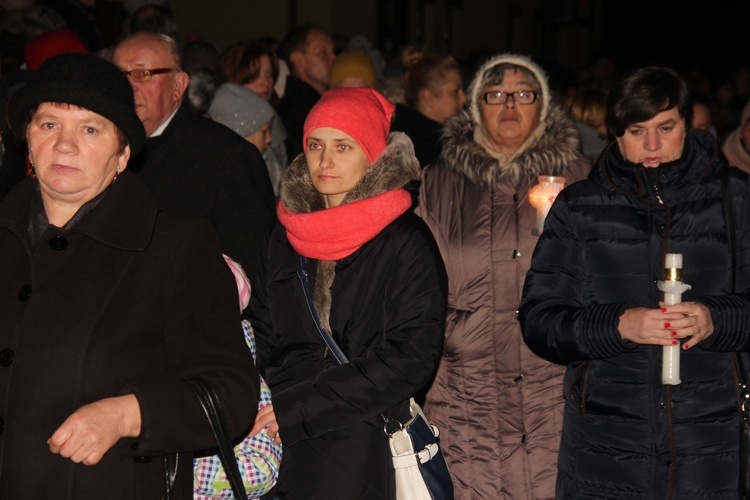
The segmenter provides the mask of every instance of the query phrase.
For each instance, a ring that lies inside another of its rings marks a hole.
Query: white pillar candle
[[[676,268],[677,269],[683,269],[683,255],[675,253],[667,253],[665,261],[665,268],[668,269]]]
[[[670,253],[666,255],[665,264],[666,273],[667,280],[659,280],[657,283],[658,287],[664,294],[664,303],[668,306],[681,303],[682,299],[682,294],[692,287],[678,280],[677,276],[681,276],[681,272],[683,263],[682,254]],[[680,343],[675,344],[677,345],[663,346],[662,381],[663,385],[677,385],[681,383],[680,374]]]

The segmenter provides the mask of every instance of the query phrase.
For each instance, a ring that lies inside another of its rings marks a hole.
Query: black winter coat
[[[748,175],[731,168],[731,187],[737,246],[737,294],[729,295],[731,264],[721,200],[721,175],[728,167],[709,135],[688,133],[681,159],[650,169],[624,161],[615,143],[603,153],[588,180],[569,186],[559,195],[548,216],[526,280],[520,315],[525,340],[533,351],[551,361],[568,364],[564,387],[566,401],[557,484],[557,498],[622,498],[737,499],[738,472],[738,400],[733,351],[747,347],[750,334],[750,236]],[[693,287],[682,299],[702,302],[709,308],[715,329],[713,334],[689,351],[681,351],[681,385],[665,387],[661,382],[662,347],[624,342],[618,331],[618,319],[625,309],[636,307],[657,308],[661,295],[654,281],[662,278],[666,252],[684,254],[683,281]]]
[[[302,152],[302,140],[304,123],[309,112],[321,97],[320,93],[310,85],[293,75],[288,75],[284,95],[280,103],[278,113],[287,132],[287,137],[285,143],[288,159],[292,160]]]
[[[397,104],[391,128],[392,131],[403,131],[411,139],[414,146],[416,156],[419,161],[420,167],[423,168],[434,163],[438,158],[442,149],[441,134],[443,129],[443,125],[425,116],[418,111],[401,104]]]
[[[329,355],[310,314],[297,273],[300,264],[298,254],[293,250],[281,224],[272,232],[267,250],[262,259],[249,310],[258,346],[258,365],[272,391],[274,408],[284,446],[284,457],[280,469],[277,496],[293,499],[376,499],[393,497],[395,485],[387,438],[383,431],[382,412],[402,420],[406,415],[403,403],[427,385],[437,366],[442,346],[446,307],[447,281],[443,264],[433,237],[423,221],[409,210],[387,226],[374,238],[348,257],[335,262],[335,276],[330,292],[330,323],[333,336],[350,361],[341,366]],[[287,169],[286,179],[302,168],[306,171],[303,156]],[[419,168],[412,151],[414,177],[418,176]],[[316,276],[316,261],[311,261],[310,276]],[[383,156],[370,171],[382,168]]]
[[[162,135],[147,139],[144,151],[130,161],[129,167],[152,191],[160,207],[172,210],[178,210],[208,219],[218,234],[223,252],[242,265],[251,278],[264,240],[275,218],[274,206],[275,198],[266,166],[257,148],[223,125],[194,114],[187,103],[183,103],[174,116]]]
[[[182,379],[198,375],[210,381],[220,395],[232,434],[237,437],[251,426],[257,405],[259,380],[241,331],[237,307],[237,292],[233,277],[221,256],[216,235],[207,222],[159,209],[144,184],[125,170],[100,201],[69,230],[49,225],[36,244],[29,237],[31,199],[39,199],[36,180],[27,177],[0,202],[0,443],[0,499],[158,499],[164,494],[164,453],[181,452],[174,498],[192,499],[192,450],[205,450],[215,445],[198,401]],[[96,466],[84,466],[50,452],[46,442],[71,413],[92,401],[133,393],[140,404],[142,424],[139,438],[121,438]]]

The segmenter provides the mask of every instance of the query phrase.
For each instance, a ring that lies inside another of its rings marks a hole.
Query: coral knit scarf
[[[320,260],[333,261],[342,259],[350,255],[378,234],[389,224],[410,208],[412,202],[410,194],[404,189],[395,189],[375,196],[330,208],[307,213],[295,213],[288,211],[282,202],[278,203],[277,213],[279,220],[286,230],[287,237],[295,251],[306,257]]]

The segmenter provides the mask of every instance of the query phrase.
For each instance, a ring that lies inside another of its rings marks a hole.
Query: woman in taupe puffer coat
[[[516,316],[525,277],[538,237],[532,234],[537,212],[529,203],[528,192],[540,175],[564,176],[569,184],[585,177],[590,167],[589,161],[579,156],[576,129],[561,107],[552,102],[546,76],[541,68],[524,56],[499,55],[481,67],[469,90],[470,109],[447,122],[442,155],[437,163],[424,171],[417,212],[426,220],[438,242],[449,276],[448,313],[444,349],[435,381],[427,395],[426,413],[442,431],[440,441],[456,487],[456,498],[539,499],[554,497],[557,454],[561,430],[563,401],[562,380],[565,369],[535,356],[524,344]]]

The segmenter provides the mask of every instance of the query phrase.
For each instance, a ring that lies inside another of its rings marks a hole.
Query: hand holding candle
[[[539,175],[538,178],[538,184],[530,189],[528,195],[530,204],[537,210],[536,226],[532,229],[532,234],[536,235],[540,235],[543,229],[544,221],[556,197],[563,188],[566,182],[564,177]]]
[[[668,306],[678,304],[682,302],[682,294],[691,289],[692,286],[682,283],[682,254],[671,253],[666,255],[665,268],[665,280],[661,280],[657,281],[657,286],[664,294],[664,303]],[[677,385],[681,383],[680,376],[680,346],[679,343],[675,345],[663,347],[662,383],[665,385]]]

